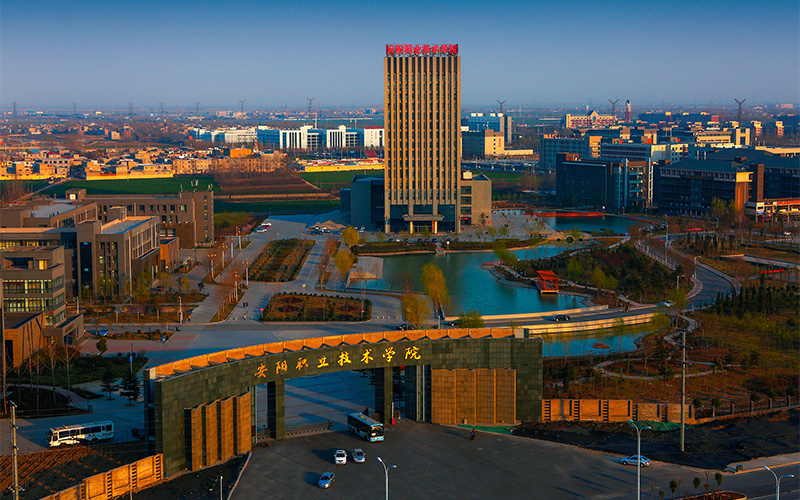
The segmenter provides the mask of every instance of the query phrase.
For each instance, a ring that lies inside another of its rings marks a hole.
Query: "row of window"
[[[61,293],[52,298],[4,298],[3,301],[5,311],[10,313],[17,312],[42,311],[51,311],[65,304],[65,294]]]
[[[58,276],[53,280],[3,280],[3,292],[11,294],[22,293],[29,293],[36,294],[51,293],[59,289],[64,287],[64,276]]]

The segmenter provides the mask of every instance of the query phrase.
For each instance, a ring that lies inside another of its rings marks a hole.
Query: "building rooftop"
[[[662,167],[666,169],[685,170],[690,170],[702,172],[711,172],[732,173],[749,171],[745,166],[734,161],[714,160],[700,160],[688,159],[672,163]]]
[[[38,205],[34,208],[30,210],[30,216],[36,218],[42,218],[56,216],[79,208],[72,204],[62,200],[59,200],[55,203],[44,205]]]
[[[59,228],[47,227],[21,228],[15,227],[10,228],[0,228],[0,234],[32,234],[55,233],[75,233],[76,231],[75,227],[61,227]]]
[[[27,313],[21,314],[6,313],[3,317],[3,324],[4,330],[18,329],[29,322],[34,320],[44,313],[39,313],[31,314]]]
[[[130,216],[122,220],[115,220],[103,225],[101,229],[101,234],[122,234],[135,228],[143,224],[156,217],[140,216]]]

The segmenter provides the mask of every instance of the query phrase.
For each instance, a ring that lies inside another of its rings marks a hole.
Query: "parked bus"
[[[93,443],[104,440],[110,440],[114,438],[114,423],[111,421],[100,421],[89,423],[64,426],[49,429],[47,439],[50,447],[57,447],[66,444]]]
[[[347,423],[348,429],[365,439],[371,442],[380,441],[384,441],[384,431],[383,424],[361,413],[352,413],[347,415]]]

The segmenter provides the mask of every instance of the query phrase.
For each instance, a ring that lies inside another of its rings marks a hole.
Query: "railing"
[[[332,420],[318,422],[307,424],[302,424],[291,426],[287,426],[285,429],[285,435],[286,437],[325,432],[333,429]]]

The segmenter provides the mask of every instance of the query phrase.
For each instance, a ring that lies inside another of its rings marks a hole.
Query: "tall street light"
[[[642,466],[641,447],[641,430],[649,430],[652,428],[648,426],[646,427],[639,428],[633,420],[629,419],[628,424],[635,428],[637,433],[637,496],[637,500],[641,500],[641,470]]]
[[[389,482],[388,484],[389,478],[388,473],[391,468],[396,468],[396,465],[392,465],[387,467],[386,463],[379,457],[376,457],[378,461],[382,464],[385,472],[385,499],[388,500],[389,498]]]
[[[781,479],[785,477],[790,478],[796,477],[792,474],[790,474],[779,476],[771,469],[766,465],[762,467],[772,473],[775,478],[776,484],[776,500],[780,500],[780,483]]]

